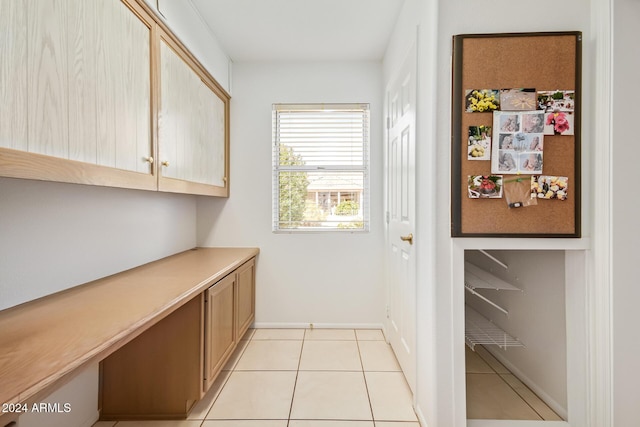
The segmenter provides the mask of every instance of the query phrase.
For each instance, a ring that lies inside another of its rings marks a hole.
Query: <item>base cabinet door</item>
[[[240,340],[255,319],[255,260],[252,259],[241,266],[237,271],[237,294],[236,298],[237,304],[237,340]]]
[[[235,348],[236,344],[235,302],[236,282],[236,274],[230,274],[205,291],[205,366],[203,392],[207,391]]]

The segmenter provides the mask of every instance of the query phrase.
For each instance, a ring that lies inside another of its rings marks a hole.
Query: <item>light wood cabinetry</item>
[[[0,0],[0,176],[220,196],[228,196],[228,130],[229,96],[168,29],[143,0]]]
[[[215,284],[230,276],[235,277],[244,265],[253,261],[259,253],[258,248],[196,248],[5,310],[0,310],[0,401],[28,406],[40,402],[84,368],[102,361],[101,390],[102,408],[114,414],[130,414],[139,418],[160,418],[183,417],[194,400],[202,397],[204,372],[204,294]],[[0,427],[18,418],[19,413],[0,413]],[[152,405],[156,398],[161,404],[155,405],[171,409],[159,414]],[[119,407],[128,401],[134,410]],[[148,394],[154,390],[160,394],[155,396]],[[141,413],[140,407],[146,407],[147,413]]]
[[[235,272],[208,289],[205,293],[205,344],[204,393],[208,390],[236,347],[238,342],[253,322],[255,317],[255,259],[251,259],[241,266]]]
[[[185,418],[192,407],[209,389],[235,349],[240,338],[254,320],[255,292],[255,257],[251,258],[196,296],[167,317],[104,360],[101,365],[101,420],[143,419],[176,419]]]
[[[237,291],[236,299],[237,305],[237,324],[236,328],[238,341],[242,337],[253,322],[255,318],[255,260],[251,259],[237,270],[237,283],[236,287]]]
[[[236,317],[235,302],[236,284],[236,273],[228,276],[210,288],[205,293],[206,308],[205,313],[205,348],[204,391],[208,390],[234,349],[237,343],[235,331]]]
[[[153,155],[151,96],[151,49],[153,18],[135,3],[129,4],[112,0],[72,0],[61,2],[50,0],[6,1],[1,1],[0,52],[7,61],[0,69],[0,164],[0,176],[146,189],[156,189],[153,165],[149,160]]]
[[[228,196],[227,177],[228,165],[227,161],[228,143],[227,132],[228,102],[224,94],[217,86],[189,56],[167,33],[161,32],[159,53],[160,61],[160,87],[158,120],[159,170],[159,190],[164,191],[174,191],[208,195]]]

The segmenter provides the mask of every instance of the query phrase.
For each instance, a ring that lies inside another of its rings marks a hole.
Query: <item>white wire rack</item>
[[[475,291],[478,288],[483,289],[521,291],[522,290],[484,270],[468,262],[465,262],[465,289],[502,312],[508,316],[508,311],[502,307],[495,303],[485,296]]]
[[[475,346],[479,344],[484,345],[496,345],[505,350],[509,347],[524,347],[524,344],[507,333],[488,319],[483,316],[475,310],[467,305],[465,305],[465,337],[466,343],[473,351]]]

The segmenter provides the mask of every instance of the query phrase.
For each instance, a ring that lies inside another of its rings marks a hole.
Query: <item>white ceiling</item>
[[[382,58],[397,17],[404,0],[191,0],[233,61],[332,61],[355,60],[378,60]]]

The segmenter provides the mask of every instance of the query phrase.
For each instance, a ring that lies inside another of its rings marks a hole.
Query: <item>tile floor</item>
[[[467,419],[497,419],[520,420],[563,420],[558,415],[486,350],[482,346],[476,345],[475,352],[466,347],[467,413]]]
[[[259,329],[248,331],[235,353],[206,396],[199,402],[185,421],[145,421],[97,422],[95,427],[420,427],[412,407],[412,396],[393,353],[380,330],[316,329]]]

